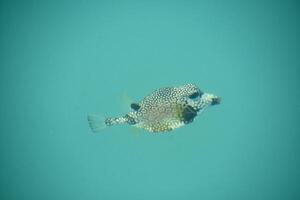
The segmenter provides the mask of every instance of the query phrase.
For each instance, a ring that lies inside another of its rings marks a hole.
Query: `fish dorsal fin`
[[[126,91],[123,91],[121,95],[120,96],[121,105],[122,109],[122,112],[127,113],[131,111],[130,107],[129,106],[133,101],[134,103],[134,99],[130,97]]]
[[[131,108],[136,111],[138,111],[139,110],[141,106],[137,103],[131,103]]]

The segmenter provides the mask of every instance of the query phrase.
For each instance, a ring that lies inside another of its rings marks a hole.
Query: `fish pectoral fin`
[[[139,110],[141,106],[137,103],[131,103],[131,105],[130,105],[133,110],[138,111]]]

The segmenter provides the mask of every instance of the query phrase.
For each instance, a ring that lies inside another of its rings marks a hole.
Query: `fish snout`
[[[211,105],[217,105],[221,103],[221,98],[216,96],[212,98]]]

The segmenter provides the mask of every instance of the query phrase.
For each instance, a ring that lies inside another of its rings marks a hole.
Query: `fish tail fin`
[[[92,114],[90,115],[88,115],[87,120],[88,118],[89,125],[91,129],[94,133],[96,133],[100,132],[108,126],[106,122],[107,119],[104,117],[100,115]]]

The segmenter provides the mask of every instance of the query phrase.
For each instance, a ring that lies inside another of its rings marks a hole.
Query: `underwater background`
[[[300,1],[222,1],[218,0],[208,1],[70,1],[0,1],[1,32],[0,37],[0,85],[1,89],[0,164],[0,199],[6,200],[15,199],[61,199],[146,200],[161,199],[165,200],[198,199],[213,200],[228,199],[235,200],[300,199],[299,115],[300,111]],[[126,125],[110,127],[97,134],[92,133],[87,123],[87,114],[98,113],[104,116],[116,116],[128,112],[131,101],[139,101],[154,90],[166,86],[179,86],[187,83],[194,83],[204,91],[213,93],[222,97],[221,104],[205,110],[193,123],[166,134],[153,134]]]

